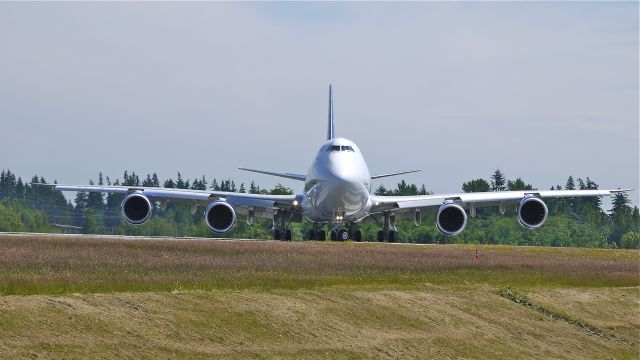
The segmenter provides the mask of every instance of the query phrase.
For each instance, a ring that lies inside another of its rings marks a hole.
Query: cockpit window
[[[324,151],[328,152],[332,152],[345,151],[355,152],[352,146],[348,146],[330,145],[329,147],[329,145],[324,148]]]

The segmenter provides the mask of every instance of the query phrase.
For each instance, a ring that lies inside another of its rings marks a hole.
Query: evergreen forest
[[[271,220],[258,220],[250,227],[241,215],[233,230],[225,234],[214,234],[205,227],[202,207],[193,215],[189,206],[169,202],[167,208],[162,212],[155,203],[152,218],[142,225],[130,225],[120,217],[122,195],[77,192],[72,202],[50,186],[42,186],[37,184],[49,184],[44,177],[35,175],[27,182],[8,169],[0,172],[0,232],[78,233],[220,238],[271,239]],[[518,223],[515,212],[516,205],[509,206],[503,216],[496,207],[479,208],[475,218],[470,218],[466,230],[458,236],[446,236],[435,229],[435,213],[423,213],[422,226],[416,227],[412,220],[398,220],[396,241],[423,243],[454,243],[616,248],[638,248],[640,243],[640,218],[638,206],[631,206],[628,194],[622,192],[613,197],[611,209],[603,209],[600,198],[569,199],[545,199],[550,214],[544,226],[534,230],[524,229]],[[279,184],[270,189],[262,188],[252,181],[248,186],[230,179],[184,179],[179,172],[176,178],[161,181],[155,173],[141,177],[134,172],[125,171],[121,179],[111,179],[99,173],[96,179],[89,180],[89,184],[157,187],[270,194],[292,194],[294,190]],[[459,190],[466,192],[533,190],[533,186],[521,178],[511,179],[497,169],[489,179],[478,178],[462,183]],[[424,185],[409,184],[402,180],[393,188],[388,189],[381,185],[374,192],[379,195],[414,195],[430,193]],[[555,185],[551,190],[598,189],[598,184],[589,178],[575,178],[570,175],[563,185]],[[364,222],[360,224],[363,240],[374,241],[379,227],[374,223]],[[311,225],[305,220],[291,225],[295,240],[301,240]]]

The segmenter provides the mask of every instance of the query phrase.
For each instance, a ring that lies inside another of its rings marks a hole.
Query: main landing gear
[[[276,229],[275,231],[274,229],[274,239],[277,240],[291,241],[292,239],[292,235],[291,230],[287,229],[284,230],[284,231]]]
[[[281,212],[276,212],[278,213],[274,213],[273,222],[273,232],[274,240],[278,240],[291,241],[292,239],[292,232],[288,227],[290,222],[285,213]]]
[[[315,223],[314,223],[308,233],[308,240],[314,240],[325,241],[326,239],[326,234],[324,230],[320,230],[319,228],[319,224]]]
[[[384,213],[384,222],[382,230],[378,231],[377,238],[378,241],[381,242],[387,241],[391,243],[395,242],[396,238],[395,240],[397,230],[395,224],[395,215],[388,212]]]

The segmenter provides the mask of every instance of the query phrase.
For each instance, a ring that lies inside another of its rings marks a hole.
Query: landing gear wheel
[[[391,243],[395,242],[395,231],[389,231],[388,236],[388,241]]]
[[[291,230],[287,229],[286,231],[285,229],[285,239],[283,240],[287,241],[291,241],[292,239],[292,234]]]
[[[279,240],[281,239],[281,235],[280,230],[274,230],[274,240]]]
[[[316,235],[313,230],[309,230],[308,235],[308,240],[315,240],[315,235]]]
[[[378,242],[383,242],[384,240],[384,231],[380,230],[377,234],[377,238]]]
[[[319,230],[317,234],[317,240],[321,241],[325,241],[326,239],[326,234],[324,230]]]
[[[348,230],[346,229],[342,229],[338,231],[338,239],[341,241],[345,241],[349,240],[350,236]]]
[[[331,233],[331,240],[333,241],[337,241],[338,237],[338,235],[337,231],[333,230]]]
[[[360,242],[362,241],[361,234],[361,230],[360,232],[359,230],[354,232],[354,239],[356,242]]]

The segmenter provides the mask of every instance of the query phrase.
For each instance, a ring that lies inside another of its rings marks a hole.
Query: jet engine
[[[221,200],[210,203],[205,211],[205,223],[210,230],[216,233],[222,233],[230,231],[236,223],[236,213],[233,207],[228,202]]]
[[[141,193],[131,193],[124,198],[121,204],[121,213],[123,218],[130,224],[142,224],[150,218],[152,214],[152,206],[150,200],[146,196]]]
[[[546,220],[548,213],[548,209],[545,203],[540,199],[534,196],[525,196],[520,202],[517,208],[517,214],[520,225],[526,228],[537,228],[543,225]]]
[[[449,201],[440,206],[436,215],[436,224],[438,229],[443,233],[447,235],[456,235],[460,233],[465,229],[467,222],[467,216],[465,210],[459,204]]]

